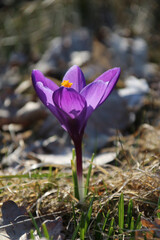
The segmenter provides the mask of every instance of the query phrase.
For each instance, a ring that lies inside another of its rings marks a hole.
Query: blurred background
[[[93,116],[88,124],[85,137],[88,152],[99,151],[107,145],[108,139],[116,134],[118,129],[122,134],[133,133],[143,122],[158,126],[159,122],[159,101],[160,85],[159,81],[160,59],[160,16],[159,12],[160,6],[160,1],[154,0],[118,0],[87,0],[18,0],[0,0],[0,126],[1,130],[0,135],[0,154],[6,165],[6,152],[12,164],[14,158],[11,154],[17,154],[19,160],[29,158],[31,152],[39,154],[59,154],[64,153],[64,145],[70,146],[70,141],[57,122],[38,100],[32,86],[30,78],[31,72],[34,68],[41,70],[44,74],[59,83],[67,69],[75,64],[81,67],[88,82],[92,81],[102,73],[110,68],[117,66],[121,67],[121,76],[116,89],[105,104]]]
[[[122,0],[118,1],[114,0],[99,0],[92,0],[87,1],[83,0],[77,0],[73,1],[69,0],[40,0],[28,1],[22,0],[18,1],[14,0],[1,0],[0,7],[0,57],[1,73],[5,72],[7,67],[16,66],[28,74],[30,73],[29,67],[43,59],[42,65],[43,71],[50,71],[54,74],[60,74],[68,68],[68,66],[77,62],[81,65],[89,61],[94,53],[94,40],[96,39],[106,47],[107,54],[102,55],[103,59],[95,59],[96,62],[102,61],[106,58],[110,66],[120,65],[126,71],[130,71],[137,75],[141,75],[145,73],[144,65],[147,61],[158,64],[160,60],[159,54],[160,50],[159,42],[160,16],[159,14],[160,4],[158,0],[148,1],[142,0],[138,1]],[[138,66],[137,61],[141,61],[142,66]],[[99,55],[102,49],[96,49]],[[48,60],[50,66],[44,66]],[[49,49],[48,56],[43,56]],[[76,52],[83,52],[81,57]],[[58,40],[56,37],[60,37]]]

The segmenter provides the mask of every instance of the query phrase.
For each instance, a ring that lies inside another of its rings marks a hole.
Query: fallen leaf
[[[31,221],[25,222],[24,220],[28,219],[29,218],[27,214],[26,209],[23,207],[18,207],[16,203],[13,201],[9,200],[5,202],[4,202],[2,206],[2,212],[3,224],[6,225],[5,229],[7,234],[9,235],[10,239],[15,240],[19,239],[24,233],[30,231],[31,228],[33,228],[33,225]],[[8,224],[13,224],[8,226],[7,226]]]

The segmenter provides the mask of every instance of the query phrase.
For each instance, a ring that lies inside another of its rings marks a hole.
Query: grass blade
[[[81,218],[81,222],[80,235],[80,239],[83,240],[84,240],[85,234],[86,220],[83,212]]]
[[[32,228],[30,231],[30,238],[31,240],[35,240],[34,232]]]
[[[102,218],[102,214],[103,213],[99,212],[96,219],[95,232],[95,239],[97,239],[101,240],[102,238],[102,231],[100,227],[100,225]]]
[[[92,165],[94,158],[95,154],[92,154],[91,162],[89,166],[86,180],[85,189],[85,196],[87,196],[88,195],[89,187],[90,178],[92,169]]]
[[[78,231],[80,231],[80,239],[83,240],[85,239],[85,235],[87,231],[88,227],[91,217],[92,211],[92,207],[94,199],[94,196],[90,202],[90,204],[88,210],[86,214],[85,215],[83,211],[81,217],[81,218],[72,236],[72,240],[78,239],[77,238]]]
[[[37,234],[40,236],[38,237],[42,237],[42,235],[36,222],[31,212],[29,212],[29,215],[32,220],[34,226],[37,231]]]
[[[133,205],[133,201],[131,198],[128,204],[127,217],[127,228],[130,229],[131,220],[132,218]]]
[[[49,235],[48,230],[45,223],[43,223],[42,226],[43,231],[44,235],[44,237],[48,240],[50,240],[50,236]]]
[[[141,220],[141,212],[138,216],[135,226],[136,231],[137,230],[140,230],[142,225]]]
[[[103,233],[105,231],[105,227],[109,217],[110,213],[110,209],[109,209],[105,218],[102,229]]]
[[[91,218],[92,210],[92,206],[94,201],[94,197],[93,197],[90,202],[90,203],[87,213],[85,217],[85,234],[86,232]]]
[[[134,237],[135,231],[134,230],[135,226],[134,223],[135,225],[134,221],[134,217],[132,217],[131,220],[130,226],[130,230],[134,232],[131,232],[131,236]]]
[[[94,197],[93,197],[90,202],[88,210],[86,214],[84,216],[84,213],[82,213],[81,221],[80,232],[80,239],[83,240],[86,234],[88,227],[88,226],[90,222],[92,211],[92,207],[94,199]]]
[[[79,232],[81,222],[79,222],[79,223],[75,229],[73,233],[72,238],[71,240],[76,240],[77,238],[78,230]]]
[[[119,223],[119,232],[122,233],[123,233],[124,223],[124,198],[123,193],[121,193],[119,201],[118,209],[118,213],[119,221],[118,219]]]
[[[114,230],[113,226],[114,222],[114,217],[112,217],[109,228],[108,233],[108,235],[109,237],[113,235],[113,230]]]
[[[77,173],[75,165],[75,149],[73,149],[72,152],[71,169],[72,167],[72,176],[74,188],[74,193],[75,199],[76,197],[79,201],[79,195],[78,186]]]
[[[130,226],[130,230],[134,230],[134,217],[132,217],[131,220]]]

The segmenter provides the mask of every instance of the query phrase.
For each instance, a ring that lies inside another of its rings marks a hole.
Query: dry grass
[[[120,137],[115,150],[118,152],[116,161],[114,165],[109,164],[104,167],[94,165],[91,178],[89,196],[95,194],[96,198],[93,207],[93,216],[96,216],[101,209],[106,210],[110,208],[112,215],[116,216],[117,212],[116,208],[120,194],[123,191],[126,205],[132,197],[134,205],[134,211],[136,215],[141,212],[144,217],[152,218],[156,216],[157,204],[160,191],[160,175],[159,152],[160,130],[149,125],[145,124],[140,127],[136,134],[128,137]],[[76,202],[76,201],[73,195],[73,186],[71,173],[65,173],[65,169],[56,169],[52,172],[52,176],[48,175],[45,175],[45,171],[41,170],[30,177],[26,178],[20,177],[14,178],[7,176],[1,176],[0,208],[5,200],[14,200],[19,206],[22,205],[26,207],[28,211],[36,212],[38,215],[42,215],[51,213],[55,213],[55,215],[68,216],[69,219],[72,214],[72,202]],[[117,163],[121,166],[116,166]]]

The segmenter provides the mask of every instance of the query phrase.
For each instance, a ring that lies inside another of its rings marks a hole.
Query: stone
[[[139,79],[134,76],[130,76],[125,79],[125,88],[121,89],[118,90],[119,95],[125,100],[127,105],[130,110],[134,111],[134,112],[139,110],[143,105],[143,101],[145,96],[149,91],[149,86],[146,80],[147,79]]]
[[[49,47],[42,56],[42,57],[38,63],[36,64],[35,68],[40,70],[41,71],[45,74],[49,73],[54,75],[55,76],[62,76],[68,68],[68,67],[72,65],[77,64],[80,66],[90,60],[91,55],[90,54],[92,44],[92,40],[91,36],[89,32],[90,31],[85,28],[80,28],[80,29],[73,31],[70,33],[68,33],[62,37],[57,37],[53,39],[50,43]]]

